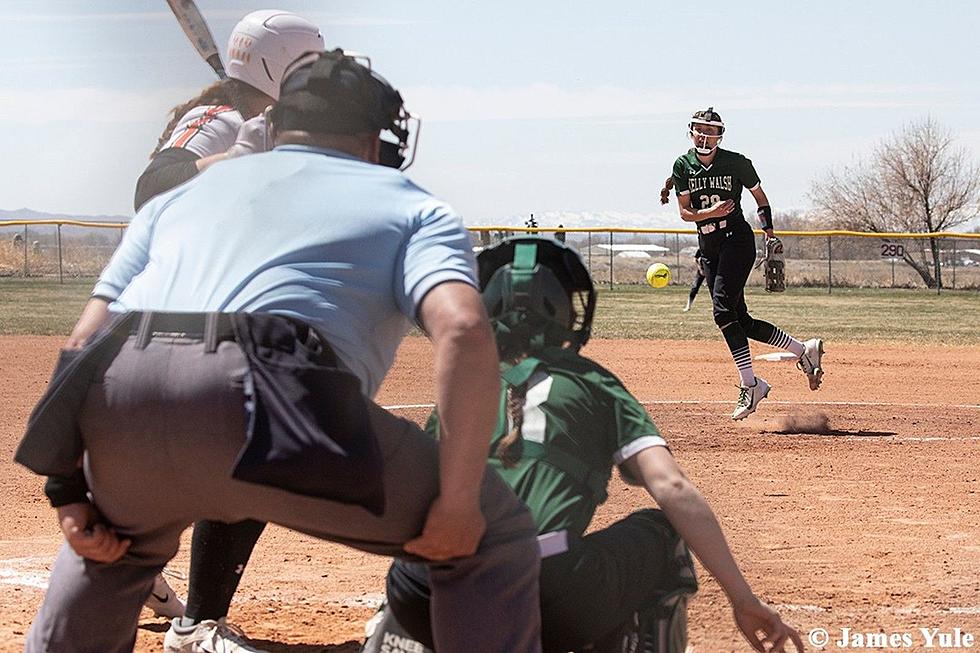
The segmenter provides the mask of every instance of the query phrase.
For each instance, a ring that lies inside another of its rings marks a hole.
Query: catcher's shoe
[[[187,627],[182,627],[175,618],[172,623],[164,638],[164,653],[267,653],[266,651],[251,646],[240,629],[230,625],[223,618],[218,620],[205,620],[193,626]]]
[[[185,608],[183,603],[166,581],[162,574],[158,574],[155,578],[152,590],[144,605],[155,613],[155,615],[171,619],[183,616]]]
[[[762,378],[756,377],[756,382],[754,386],[748,387],[740,387],[740,394],[734,411],[732,415],[732,420],[740,420],[745,418],[754,412],[761,401],[766,398],[770,390],[770,385]]]
[[[823,340],[815,338],[807,340],[804,344],[804,352],[797,361],[797,367],[805,373],[808,379],[810,390],[819,390],[824,372],[822,368]]]

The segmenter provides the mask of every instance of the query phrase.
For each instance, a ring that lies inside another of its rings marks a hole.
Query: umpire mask
[[[306,53],[287,67],[282,81],[279,100],[270,112],[270,118],[278,131],[299,130],[315,133],[340,134],[381,133],[379,164],[404,170],[414,162],[421,121],[405,109],[401,95],[382,77],[351,55],[336,49],[332,51]]]

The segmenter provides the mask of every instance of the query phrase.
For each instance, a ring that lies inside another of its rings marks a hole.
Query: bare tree
[[[950,132],[930,117],[922,121],[910,124],[877,145],[869,158],[831,172],[813,183],[810,195],[819,210],[837,227],[878,232],[940,232],[963,224],[974,218],[980,197],[980,172],[964,149],[956,147]],[[903,259],[921,276],[929,288],[943,288],[939,239],[931,238],[915,241],[920,247],[905,246]]]

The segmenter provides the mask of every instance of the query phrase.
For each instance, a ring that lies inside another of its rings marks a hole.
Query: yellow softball
[[[671,276],[669,268],[664,263],[655,263],[650,266],[646,273],[646,279],[650,286],[654,288],[660,288],[664,287],[670,282]]]

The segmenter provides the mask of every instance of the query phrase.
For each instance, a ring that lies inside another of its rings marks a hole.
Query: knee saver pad
[[[630,620],[586,649],[580,649],[591,653],[688,653],[687,608],[690,595],[679,591],[662,596],[653,605],[633,614]]]
[[[377,612],[365,625],[365,633],[366,639],[359,653],[434,653],[431,649],[412,637],[398,622],[387,603],[382,603]]]

